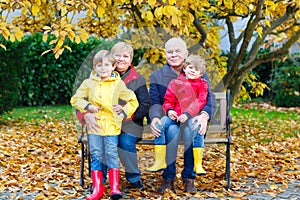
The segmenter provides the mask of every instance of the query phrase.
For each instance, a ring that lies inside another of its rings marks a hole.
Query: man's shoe
[[[189,192],[193,193],[197,192],[197,190],[195,186],[194,185],[194,179],[183,178],[184,190],[184,192]]]
[[[170,189],[175,192],[174,185],[174,181],[168,180],[163,179],[163,181],[159,188],[158,187],[158,192],[160,193],[164,193],[166,189]]]
[[[139,181],[132,183],[130,183],[132,188],[144,189],[144,187],[141,181],[139,179]]]

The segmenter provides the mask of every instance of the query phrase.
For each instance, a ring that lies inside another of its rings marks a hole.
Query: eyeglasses
[[[169,49],[170,50],[166,50],[166,54],[169,55],[171,55],[175,53],[176,54],[182,54],[183,52],[183,50],[181,49],[177,49],[173,50]]]

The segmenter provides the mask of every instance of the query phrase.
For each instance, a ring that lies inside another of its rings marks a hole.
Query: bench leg
[[[84,162],[85,156],[84,145],[85,144],[81,143],[81,159],[80,174],[80,184],[83,188],[84,184]]]
[[[88,172],[90,178],[91,176],[91,158],[90,154],[89,147],[87,147],[87,152],[88,166]]]
[[[227,181],[227,184],[226,189],[229,189],[230,187],[230,145],[228,142],[226,145],[226,166],[225,177]]]

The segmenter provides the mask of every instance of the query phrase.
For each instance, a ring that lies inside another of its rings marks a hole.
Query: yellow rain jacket
[[[92,134],[98,134],[102,136],[106,136],[119,135],[121,131],[121,126],[123,118],[117,115],[113,110],[113,105],[118,103],[119,99],[120,99],[127,103],[123,106],[123,110],[129,119],[138,107],[138,102],[136,97],[133,91],[128,89],[125,84],[121,79],[119,74],[117,72],[113,72],[111,76],[108,80],[102,81],[100,77],[96,76],[95,72],[92,71],[89,79],[84,80],[72,98],[70,102],[73,107],[77,109],[81,112],[86,112],[85,107],[90,104],[103,108],[96,114],[99,116],[100,120],[97,121],[101,128],[101,132]]]

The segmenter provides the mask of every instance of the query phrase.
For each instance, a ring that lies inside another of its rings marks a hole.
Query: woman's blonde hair
[[[206,62],[204,58],[202,56],[198,55],[191,54],[191,55],[186,58],[185,62],[183,68],[184,66],[184,70],[188,65],[193,65],[198,71],[199,69],[202,76],[205,73],[206,69]]]
[[[132,59],[133,57],[133,52],[134,54],[132,46],[129,43],[125,42],[119,42],[117,43],[112,47],[111,52],[114,56],[116,53],[123,52],[128,52],[130,55]]]

